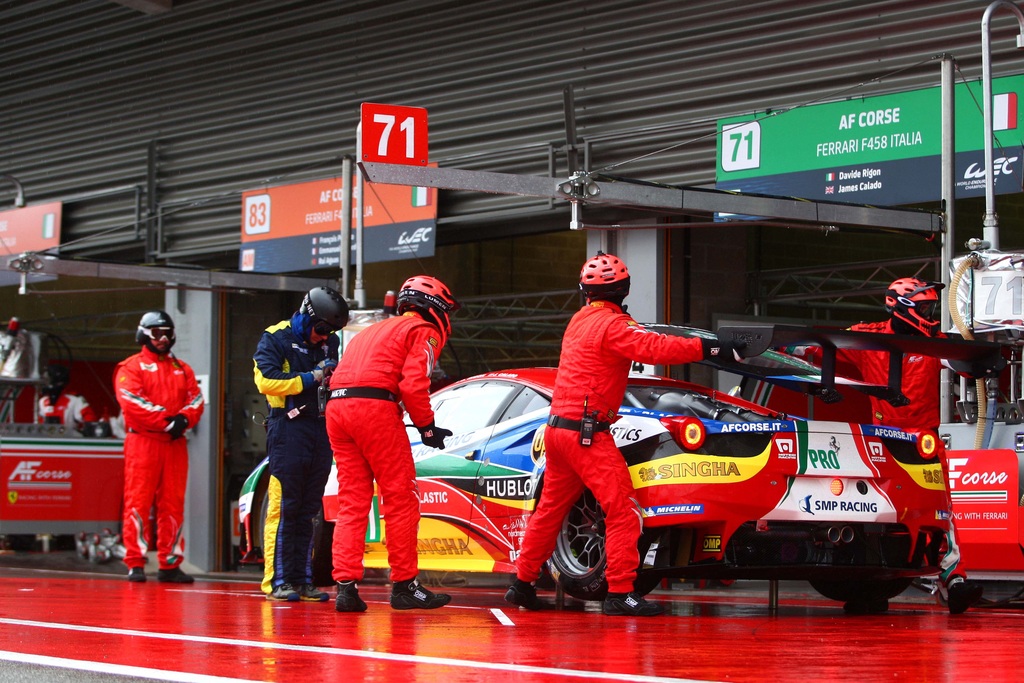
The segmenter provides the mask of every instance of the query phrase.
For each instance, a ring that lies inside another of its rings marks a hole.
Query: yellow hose
[[[977,254],[972,253],[963,259],[957,268],[952,278],[948,295],[948,306],[951,317],[957,329],[964,339],[974,340],[973,333],[959,312],[956,297],[960,281],[969,268],[976,268],[980,266],[980,259]],[[984,433],[987,420],[987,394],[984,379],[976,379],[977,418],[974,448],[978,449],[982,448],[984,441]]]

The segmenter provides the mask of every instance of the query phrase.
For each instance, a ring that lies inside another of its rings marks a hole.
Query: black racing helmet
[[[164,310],[153,310],[142,315],[136,333],[136,342],[141,345],[145,345],[154,352],[159,352],[151,343],[165,337],[169,340],[168,351],[173,346],[176,340],[174,321]]]
[[[348,324],[349,316],[349,307],[344,298],[335,290],[325,286],[310,289],[304,298],[299,308],[299,312],[309,317],[310,321],[310,329],[316,330],[320,335],[326,335],[343,328]]]
[[[56,401],[58,397],[62,394],[69,381],[70,377],[69,369],[63,365],[52,363],[47,366],[46,372],[47,384],[42,387],[42,393],[51,398],[51,401]]]

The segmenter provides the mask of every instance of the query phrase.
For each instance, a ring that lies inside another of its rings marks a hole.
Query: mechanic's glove
[[[739,340],[726,340],[701,338],[703,349],[703,356],[705,360],[713,359],[716,360],[742,360],[738,351],[746,347],[746,342]]]
[[[1001,355],[995,363],[985,363],[978,361],[956,361],[950,360],[946,361],[950,368],[962,376],[971,379],[983,379],[997,377],[1006,366],[1007,362]]]
[[[318,383],[322,383],[328,380],[338,364],[337,361],[331,359],[327,359],[320,362],[313,371],[315,381]]]
[[[452,436],[453,432],[450,430],[438,427],[432,422],[423,428],[417,427],[421,437],[422,443],[432,448],[443,449],[445,445],[444,441],[446,437]]]
[[[317,386],[321,382],[323,375],[322,371],[314,369],[313,371],[300,373],[299,376],[301,377],[303,390]]]
[[[164,431],[170,435],[172,440],[182,437],[185,432],[188,428],[188,421],[186,417],[180,413],[170,418],[165,418],[168,424]]]

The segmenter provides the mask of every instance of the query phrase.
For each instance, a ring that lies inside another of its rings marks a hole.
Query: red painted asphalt
[[[277,603],[264,600],[253,575],[202,577],[193,585],[129,584],[121,574],[59,571],[0,565],[0,661],[21,661],[96,672],[123,673],[160,680],[345,681],[670,681],[817,681],[836,680],[987,681],[1020,680],[1024,671],[1024,603],[1016,600],[951,616],[929,596],[913,589],[896,599],[888,615],[848,616],[837,603],[819,598],[804,583],[784,582],[777,612],[770,612],[766,582],[738,582],[729,588],[657,591],[653,597],[670,607],[668,616],[644,619],[604,617],[593,606],[566,599],[566,607],[533,614],[504,604],[502,587],[491,577],[488,587],[454,587],[452,605],[435,611],[393,611],[387,603],[387,586],[381,583],[360,587],[370,609],[364,614],[340,614],[328,603]],[[990,597],[1010,597],[1021,587],[1013,584],[990,584]],[[554,594],[542,592],[542,597],[554,607]]]

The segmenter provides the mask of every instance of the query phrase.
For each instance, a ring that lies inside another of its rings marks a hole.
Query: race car
[[[793,418],[712,389],[658,375],[631,374],[623,406],[611,432],[626,459],[644,519],[637,589],[648,593],[665,578],[720,579],[803,579],[828,598],[850,603],[896,596],[916,577],[935,574],[950,513],[941,462],[942,442],[931,432],[910,432],[888,427]],[[523,535],[543,488],[545,463],[544,435],[556,370],[549,367],[487,372],[455,383],[431,395],[437,424],[453,431],[443,451],[422,445],[417,430],[409,426],[420,496],[419,565],[421,570],[512,573]],[[602,511],[587,491],[567,516],[548,566],[551,575],[571,597],[598,600],[607,592]],[[259,561],[267,474],[264,460],[245,482],[239,503],[244,552],[250,561]],[[314,557],[318,584],[330,584],[330,537],[337,508],[335,476],[331,477],[324,498],[324,523]],[[386,569],[386,507],[374,502],[368,526],[365,567]]]

